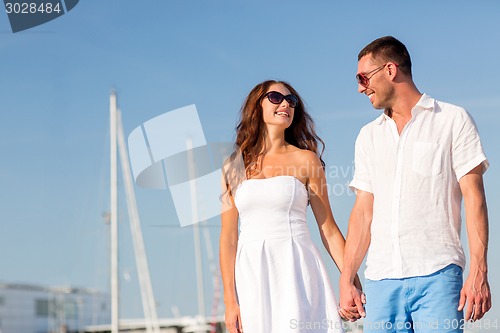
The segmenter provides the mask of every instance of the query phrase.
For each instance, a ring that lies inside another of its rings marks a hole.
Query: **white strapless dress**
[[[235,193],[235,202],[240,218],[240,231],[236,258],[235,279],[238,299],[240,306],[242,324],[244,333],[296,333],[343,332],[334,293],[319,252],[311,239],[306,220],[306,211],[308,204],[308,192],[303,183],[293,176],[278,176],[273,178],[244,180]]]

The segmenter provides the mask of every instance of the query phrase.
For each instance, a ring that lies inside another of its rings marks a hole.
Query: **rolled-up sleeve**
[[[489,163],[485,155],[475,123],[471,116],[464,109],[460,117],[458,117],[457,121],[454,125],[453,141],[452,146],[452,165],[458,181],[459,180],[478,165],[483,164],[483,172],[485,172],[489,166]]]
[[[349,185],[350,189],[355,192],[359,190],[368,192],[373,193],[370,177],[369,163],[369,159],[367,153],[367,147],[368,143],[365,128],[363,128],[358,135],[355,145],[355,152],[354,165],[355,169],[353,178]]]

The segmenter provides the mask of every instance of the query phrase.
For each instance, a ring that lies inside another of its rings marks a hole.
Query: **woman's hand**
[[[349,321],[353,322],[361,318],[366,316],[364,308],[364,304],[366,303],[366,298],[363,292],[354,285],[356,284],[343,284],[341,280],[340,287],[340,298],[339,313],[341,317]]]
[[[243,330],[241,322],[240,312],[240,308],[238,304],[235,304],[227,306],[226,304],[225,319],[225,324],[228,332],[231,333],[243,333]]]

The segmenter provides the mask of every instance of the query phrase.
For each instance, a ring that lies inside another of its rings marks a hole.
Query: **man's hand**
[[[366,298],[362,290],[357,288],[353,283],[345,282],[341,281],[340,286],[340,306],[339,313],[343,318],[352,322],[366,316],[364,308],[364,304],[366,303]]]
[[[471,273],[466,280],[460,294],[460,299],[458,309],[461,312],[467,304],[464,317],[466,321],[470,320],[475,321],[481,319],[484,315],[491,307],[491,297],[490,288],[487,279],[487,273],[477,270]]]
[[[467,232],[468,236],[470,252],[470,272],[461,291],[458,309],[461,312],[466,306],[464,320],[480,320],[491,307],[491,298],[490,289],[487,278],[487,255],[489,231],[487,209],[482,175],[484,171],[483,163],[481,163],[460,179],[460,188],[463,195],[465,208]]]

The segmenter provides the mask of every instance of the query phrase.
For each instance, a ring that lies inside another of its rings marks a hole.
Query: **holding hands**
[[[365,295],[362,291],[361,284],[357,275],[353,283],[347,280],[341,276],[340,281],[340,303],[339,312],[340,316],[346,320],[353,322],[357,320],[366,315],[364,305],[366,303],[366,299]]]

